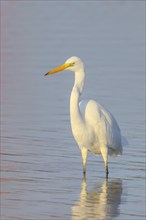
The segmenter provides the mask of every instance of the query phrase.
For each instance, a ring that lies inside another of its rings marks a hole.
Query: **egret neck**
[[[75,80],[73,88],[71,93],[70,102],[70,112],[71,124],[72,126],[74,122],[79,125],[80,123],[80,126],[83,121],[82,115],[81,115],[79,107],[79,101],[81,100],[79,100],[83,90],[84,85],[85,75],[84,68],[82,68],[76,72],[75,73]]]

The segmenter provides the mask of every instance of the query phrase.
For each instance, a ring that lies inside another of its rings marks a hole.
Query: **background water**
[[[144,78],[144,63],[145,1],[139,1],[19,1],[1,1],[1,87],[1,101],[2,105],[1,114],[1,214],[1,220],[19,219],[26,220],[33,219],[38,220],[66,219],[81,220],[92,219],[101,220],[118,219],[145,220],[145,152],[144,129],[144,89],[145,85]],[[122,157],[110,158],[109,163],[110,174],[107,183],[105,178],[105,173],[102,158],[89,155],[88,159],[86,180],[82,180],[82,165],[80,152],[71,134],[69,112],[69,100],[74,78],[74,74],[70,72],[59,73],[51,77],[44,77],[44,73],[63,62],[72,55],[80,56],[86,65],[86,83],[83,97],[94,98],[109,109],[115,116],[121,128],[122,132],[128,139],[129,145],[124,148],[124,153]]]

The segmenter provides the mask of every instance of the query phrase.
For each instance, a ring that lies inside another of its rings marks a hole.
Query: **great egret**
[[[45,74],[44,76],[49,75],[65,70],[72,70],[75,74],[75,80],[70,99],[70,116],[72,132],[75,139],[81,151],[82,158],[83,164],[83,172],[85,176],[86,170],[86,163],[88,151],[96,155],[101,154],[103,158],[106,171],[106,177],[108,177],[108,155],[113,156],[122,154],[122,139],[120,129],[115,119],[109,111],[108,111],[99,104],[93,100],[84,100],[80,101],[80,97],[82,93],[84,85],[85,75],[84,69],[84,65],[80,58],[74,56],[68,59],[67,59],[65,63],[58,67]]]

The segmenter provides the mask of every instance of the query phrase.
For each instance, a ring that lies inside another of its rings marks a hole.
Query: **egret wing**
[[[84,100],[80,102],[80,109],[81,113],[84,118],[85,122],[89,125],[93,127],[95,132],[98,137],[99,142],[104,144],[108,147],[109,151],[109,154],[112,155],[122,154],[122,150],[121,135],[120,129],[116,121],[116,120],[111,113],[102,106],[93,100],[88,100],[90,101]]]

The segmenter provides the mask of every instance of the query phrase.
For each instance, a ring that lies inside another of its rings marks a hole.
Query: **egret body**
[[[45,74],[45,75],[49,75],[65,70],[72,70],[75,74],[75,79],[70,98],[70,117],[72,132],[75,139],[81,151],[82,158],[83,164],[83,173],[86,174],[86,164],[88,152],[90,152],[96,155],[102,155],[106,171],[106,176],[108,176],[108,155],[113,156],[122,154],[122,139],[120,129],[115,119],[109,111],[104,108],[98,103],[93,100],[79,100],[83,90],[85,77],[84,65],[80,58],[74,56],[68,59],[65,63],[58,67]]]

